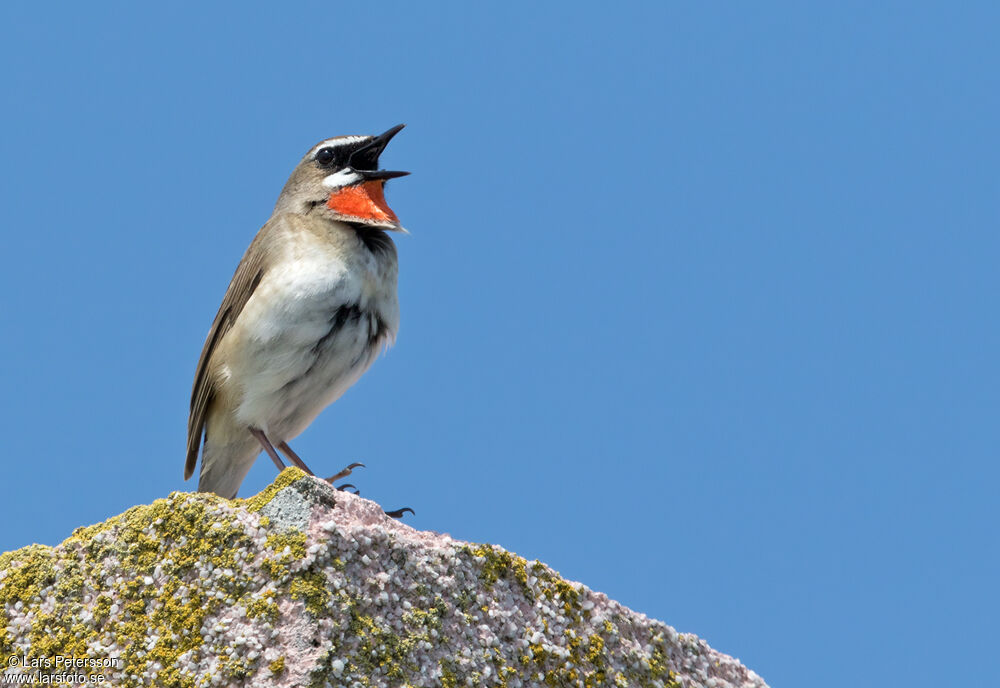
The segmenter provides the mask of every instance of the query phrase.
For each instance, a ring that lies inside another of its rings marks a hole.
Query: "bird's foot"
[[[390,511],[384,511],[385,514],[393,518],[397,519],[401,519],[404,513],[408,512],[412,514],[415,514],[414,510],[408,507],[404,507],[396,510]]]
[[[353,462],[334,475],[325,480],[332,485],[335,481],[340,480],[352,474],[353,470],[360,467],[365,467],[365,464],[358,462]],[[384,511],[385,514],[396,519],[401,519],[406,512],[415,514],[414,509],[407,507],[390,511]],[[338,486],[333,486],[339,491],[346,491],[358,496],[361,492],[352,484],[346,483]]]
[[[331,484],[336,481],[344,478],[351,474],[356,467],[365,467],[365,464],[359,462],[355,462],[350,464],[346,467],[334,475],[325,480]]]

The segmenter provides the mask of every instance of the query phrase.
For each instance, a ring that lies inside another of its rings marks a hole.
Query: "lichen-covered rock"
[[[498,547],[458,542],[445,535],[418,531],[386,517],[376,504],[333,488],[292,468],[253,499],[228,501],[211,495],[179,493],[77,532],[56,548],[33,546],[0,555],[0,658],[20,657],[4,664],[4,673],[56,674],[51,657],[85,659],[73,672],[110,686],[387,686],[587,686],[766,686],[756,674],[697,639],[631,611],[580,584],[569,582],[540,562],[529,562]]]

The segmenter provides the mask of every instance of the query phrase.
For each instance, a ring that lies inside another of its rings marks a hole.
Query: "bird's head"
[[[409,172],[379,170],[379,157],[388,143],[405,125],[400,124],[377,136],[342,136],[325,140],[313,147],[302,159],[288,180],[277,202],[275,212],[320,212],[332,219],[359,226],[396,231],[405,231],[384,199],[384,184],[389,179],[404,176]]]

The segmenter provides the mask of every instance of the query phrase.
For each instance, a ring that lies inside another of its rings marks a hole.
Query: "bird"
[[[379,169],[379,158],[389,141],[404,127],[402,123],[377,136],[340,136],[320,141],[303,156],[282,189],[271,216],[255,236],[238,265],[208,333],[196,369],[191,396],[184,478],[189,480],[201,455],[198,489],[232,500],[262,449],[281,471],[285,467],[277,451],[309,474],[314,474],[288,444],[362,376],[381,352],[395,342],[399,324],[397,250],[389,233],[407,233],[384,198],[385,182],[410,173]],[[339,480],[361,464],[353,463],[328,480]]]

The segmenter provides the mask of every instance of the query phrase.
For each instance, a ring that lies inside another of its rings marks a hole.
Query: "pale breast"
[[[344,250],[344,246],[293,246],[288,259],[268,270],[231,332],[238,341],[239,354],[231,356],[228,375],[239,387],[241,400],[236,413],[239,422],[263,429],[274,442],[291,439],[305,428],[323,408],[341,396],[371,365],[379,351],[394,340],[398,324],[394,254],[388,258],[374,255],[358,241],[357,250]],[[390,267],[382,264],[389,258],[394,262]]]

